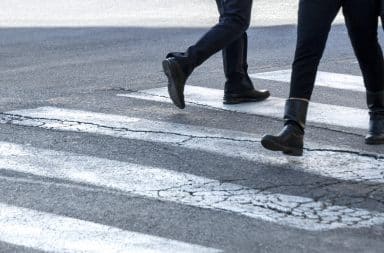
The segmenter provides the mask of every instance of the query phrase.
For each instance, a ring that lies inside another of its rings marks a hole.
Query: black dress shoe
[[[223,99],[223,103],[226,104],[236,104],[248,102],[258,102],[262,101],[266,99],[270,96],[270,92],[267,90],[258,90],[252,89],[254,90],[249,90],[244,92],[238,93],[225,92],[225,94]]]
[[[168,92],[170,97],[172,101],[178,108],[183,109],[185,108],[184,93],[184,89],[186,81],[188,77],[184,72],[181,66],[176,59],[177,58],[172,57],[166,59],[162,62],[163,70],[168,79]]]

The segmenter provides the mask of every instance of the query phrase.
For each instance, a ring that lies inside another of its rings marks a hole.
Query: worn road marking
[[[139,252],[148,253],[163,252],[161,253],[198,252],[212,253],[221,251],[159,237],[133,232],[95,223],[34,210],[12,206],[0,203],[0,241],[35,249],[49,252],[100,253],[129,252],[134,253]]]
[[[116,190],[130,194],[208,209],[227,211],[240,215],[275,223],[313,231],[341,228],[352,228],[367,227],[384,223],[384,213],[374,212],[358,208],[334,205],[329,202],[316,201],[310,198],[270,192],[264,189],[254,189],[236,184],[223,182],[203,177],[176,171],[105,159],[70,153],[40,149],[8,143],[0,142],[0,165],[3,170],[7,170],[31,174],[44,177],[59,179],[71,182],[84,183]],[[55,217],[46,219],[44,215],[30,215],[16,210],[16,215],[8,211],[4,211],[5,206],[0,206],[1,215],[0,222],[0,239],[7,241],[18,240],[27,241],[28,236],[16,236],[18,232],[30,232],[34,225],[43,227],[37,231],[54,228],[63,222],[58,222]],[[104,231],[103,227],[86,223],[86,229],[78,220],[73,226],[62,226],[81,231],[85,236],[94,235],[92,226],[96,226],[96,230]],[[117,230],[109,235],[111,239],[106,240],[105,247],[110,247],[117,238],[118,245],[122,245],[125,231]],[[56,233],[47,235],[36,232],[35,242],[39,236],[54,236],[46,240],[46,243],[52,242]],[[25,225],[19,224],[21,217],[28,217]],[[73,241],[72,237],[64,238],[63,244]],[[57,231],[58,236],[69,231]],[[12,218],[18,224],[12,226]],[[73,220],[60,219],[68,223]],[[73,237],[78,238],[79,233]],[[94,241],[102,241],[100,238]]]
[[[185,91],[185,101],[190,104],[206,106],[213,108],[244,113],[258,115],[267,116],[275,118],[283,118],[285,99],[272,97],[265,101],[257,103],[248,103],[233,105],[224,105],[222,102],[223,90],[194,86],[186,86]],[[369,120],[368,110],[341,106],[316,103],[312,102],[310,105],[308,115],[308,122],[349,128],[363,129],[367,129]],[[157,88],[124,94],[118,94],[118,96],[140,99],[162,102],[171,103],[171,102],[168,98],[167,88]]]
[[[315,85],[325,87],[339,89],[348,90],[352,91],[365,92],[365,88],[363,78],[359,76],[327,72],[318,71],[316,80]],[[268,80],[281,82],[290,83],[291,77],[291,72],[290,68],[289,70],[282,70],[267,72],[251,74],[250,77],[258,79]]]
[[[42,108],[13,111],[0,116],[0,123],[4,123],[56,130],[98,134],[121,138],[125,138],[173,145],[222,155],[228,157],[233,157],[284,168],[298,170],[333,178],[350,181],[384,183],[384,156],[369,156],[361,155],[357,152],[334,147],[320,146],[314,143],[306,142],[307,151],[304,157],[298,158],[286,157],[277,152],[271,152],[262,148],[260,144],[260,136],[243,132],[165,122],[155,121],[118,115],[114,115],[50,107],[40,107]]]

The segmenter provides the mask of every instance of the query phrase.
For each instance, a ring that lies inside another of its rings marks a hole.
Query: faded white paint
[[[306,147],[312,149],[326,149],[330,151],[307,151],[304,157],[300,158],[282,157],[279,152],[271,152],[262,148],[259,143],[261,136],[242,132],[180,124],[148,120],[124,116],[65,109],[52,107],[44,107],[40,108],[14,111],[0,117],[0,123],[5,123],[64,131],[70,131],[106,135],[115,137],[170,144],[181,147],[219,154],[228,157],[240,158],[265,164],[287,168],[339,179],[353,181],[366,181],[384,183],[384,166],[383,159],[376,159],[351,153],[337,152],[343,148],[320,145],[306,141]]]
[[[63,253],[67,252],[76,253],[118,253],[122,252],[131,253],[174,253],[187,252],[191,253],[198,252],[209,253],[222,252],[218,250],[176,241],[168,239],[124,230],[117,228],[86,221],[33,210],[0,203],[0,241],[6,242],[12,244],[43,251]]]
[[[315,85],[325,87],[337,89],[348,90],[352,91],[365,92],[365,88],[363,78],[360,76],[344,74],[335,73],[319,71],[318,70]],[[266,72],[251,74],[250,77],[258,79],[268,80],[281,82],[290,83],[291,75],[292,70],[280,70],[276,71]]]
[[[205,127],[197,127],[192,125],[188,125],[169,122],[155,121],[125,116],[91,112],[53,107],[39,107],[41,108],[12,111],[8,113],[27,117],[18,123],[35,126],[40,126],[46,128],[56,128],[82,131],[81,129],[91,132],[95,129],[101,130],[103,126],[107,127],[104,131],[109,131],[115,129],[123,129],[122,134],[128,133],[132,130],[134,138],[139,138],[145,140],[154,140],[153,136],[157,137],[164,135],[163,142],[177,142],[187,140],[190,136],[199,137],[221,138],[224,135],[217,129]],[[234,138],[237,140],[244,140],[255,139],[257,135],[254,135],[238,131],[224,131],[228,138]],[[44,119],[53,120],[52,122],[44,122]],[[87,128],[80,127],[79,129],[77,125],[82,125]],[[41,117],[41,121],[37,120]]]
[[[340,228],[352,228],[367,227],[384,224],[384,214],[358,208],[334,205],[328,202],[316,201],[311,198],[271,192],[264,189],[255,189],[231,183],[227,183],[195,175],[160,168],[104,159],[71,153],[46,150],[8,143],[0,142],[0,164],[2,169],[31,174],[44,177],[89,184],[135,195],[203,208],[230,212],[252,218],[312,231],[325,230]],[[177,247],[197,247],[173,242],[139,236],[124,231],[80,221],[18,209],[14,209],[0,204],[0,240],[33,247],[57,247],[61,250],[65,247],[86,247],[86,242],[95,241],[98,249],[113,249],[124,246],[133,247],[130,243],[143,241],[152,241],[152,246],[167,244],[171,250],[158,252],[189,252],[184,250],[179,251],[173,250]],[[132,236],[134,240],[123,240]],[[198,252],[211,252],[206,249]],[[79,243],[78,238],[84,238]]]
[[[185,91],[185,101],[190,105],[194,105],[207,106],[211,108],[257,115],[267,116],[277,118],[283,118],[285,99],[272,97],[265,101],[257,103],[247,103],[232,105],[224,105],[222,102],[223,90],[194,86],[186,86]],[[341,106],[317,103],[311,102],[309,107],[308,118],[308,123],[326,124],[324,125],[361,129],[367,129],[369,120],[368,110]],[[137,92],[122,94],[118,94],[118,96],[170,103],[167,88],[156,88],[154,89],[144,90]]]

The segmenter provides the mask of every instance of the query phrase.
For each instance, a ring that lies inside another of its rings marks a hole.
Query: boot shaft
[[[367,102],[368,108],[370,111],[371,112],[383,112],[384,114],[384,91],[378,92],[373,92],[367,91],[366,94],[367,98]]]
[[[309,101],[302,99],[297,99],[291,98],[286,101],[285,108],[284,117],[285,123],[286,125],[292,123],[296,124],[297,125],[304,131],[306,122],[307,113],[308,111]]]
[[[367,91],[367,104],[369,109],[370,117],[369,125],[368,134],[365,139],[366,144],[375,145],[384,144],[384,91],[380,92],[371,92]]]

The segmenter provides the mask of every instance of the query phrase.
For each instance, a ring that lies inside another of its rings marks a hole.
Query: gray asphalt
[[[189,106],[185,111],[181,111],[168,104],[117,97],[117,93],[166,86],[160,63],[168,51],[182,50],[201,36],[207,27],[111,27],[94,26],[90,27],[58,27],[0,28],[0,111],[4,112],[22,108],[34,108],[40,106],[53,106],[172,122],[240,131],[258,134],[278,132],[282,125],[282,120]],[[311,232],[214,210],[208,210],[111,191],[89,185],[79,185],[73,182],[56,180],[4,170],[0,168],[0,202],[99,223],[124,229],[220,249],[226,252],[384,252],[384,225],[358,229],[341,229],[319,232]],[[165,168],[219,180],[226,181],[279,193],[286,193],[378,212],[384,212],[384,185],[377,183],[344,181],[280,167],[272,167],[266,164],[231,158],[196,150],[180,148],[171,145],[73,132],[64,132],[6,124],[0,126],[0,141],[4,141],[52,150],[66,151],[103,158]],[[254,24],[249,31],[249,64],[251,73],[290,68],[295,42],[295,24],[260,26]],[[322,125],[309,125],[305,140],[321,144],[328,144],[350,150],[384,155],[384,148],[380,146],[368,146],[363,143],[364,131],[356,129],[331,130]],[[360,75],[359,70],[343,24],[335,24],[320,69],[326,71]],[[220,53],[195,70],[187,84],[222,89],[224,80]],[[364,93],[317,87],[312,101],[365,109]],[[255,81],[257,88],[268,88],[274,96],[285,98],[288,92],[288,85],[270,81]],[[40,252],[35,250],[0,242],[0,252]],[[381,40],[384,34],[380,31]]]

